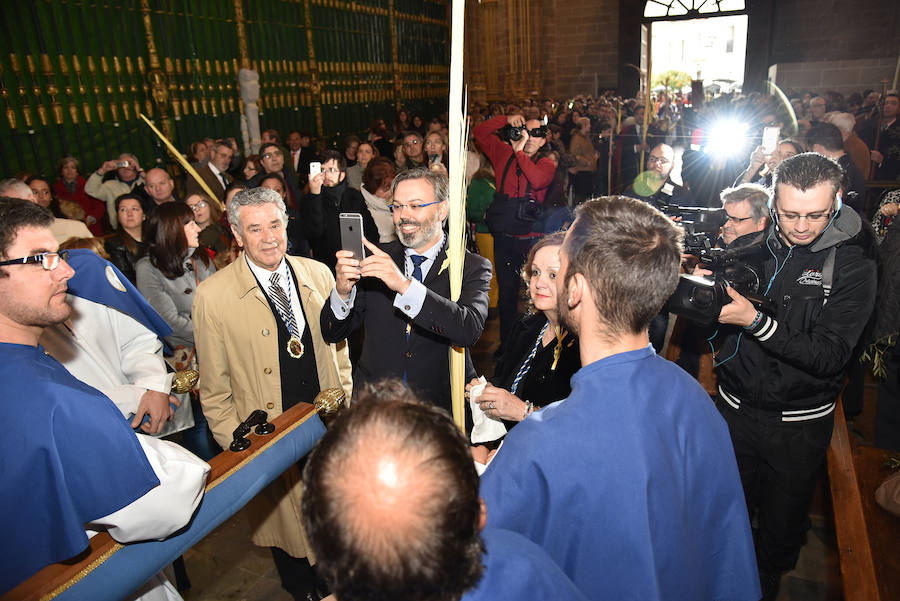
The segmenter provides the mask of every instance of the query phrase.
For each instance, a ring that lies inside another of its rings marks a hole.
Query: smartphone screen
[[[363,242],[363,226],[362,215],[358,213],[340,213],[339,216],[341,240],[341,246],[342,250],[347,250],[354,253],[354,258],[361,261],[365,258],[365,252]]]
[[[321,163],[319,162],[312,162],[310,163],[309,172],[310,176],[314,176],[320,173],[321,171]]]
[[[763,131],[762,144],[763,152],[768,155],[773,154],[776,149],[778,140],[780,133],[780,127],[765,127]]]

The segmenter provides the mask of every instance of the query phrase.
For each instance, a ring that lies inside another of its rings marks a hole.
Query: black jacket
[[[360,191],[349,187],[345,180],[333,187],[323,187],[320,194],[307,194],[303,200],[303,204],[307,209],[309,217],[307,229],[314,259],[326,263],[334,275],[336,263],[335,253],[342,248],[339,217],[340,213],[358,213],[362,215],[364,236],[371,242],[377,243],[379,239],[378,230]]]
[[[863,228],[859,215],[845,207],[819,238],[809,245],[791,247],[783,243],[774,225],[769,227],[765,243],[770,256],[764,263],[766,295],[777,307],[774,316],[764,315],[754,328],[719,326],[717,360],[723,362],[716,370],[720,388],[732,398],[757,408],[779,411],[794,411],[821,407],[834,401],[840,390],[844,370],[872,312],[877,284],[876,265],[870,231]],[[823,268],[832,248],[834,252],[833,284],[827,303],[823,289]]]
[[[361,326],[366,330],[360,359],[353,367],[353,382],[355,391],[367,383],[390,377],[403,378],[405,372],[407,384],[420,394],[420,398],[450,411],[450,382],[448,350],[451,344],[468,349],[476,343],[482,334],[488,308],[488,293],[491,276],[491,264],[481,256],[465,252],[462,289],[458,302],[451,302],[449,269],[441,269],[447,256],[445,245],[426,275],[424,282],[427,292],[422,308],[412,320],[393,306],[396,294],[376,278],[364,278],[358,283],[355,304],[345,319],[339,321],[332,311],[330,302],[326,300],[320,317],[322,337],[326,342],[335,343],[345,339]],[[378,246],[388,253],[402,270],[405,262],[404,248],[399,241]],[[466,382],[476,375],[467,349],[466,350]],[[406,333],[408,323],[411,331]]]
[[[573,333],[568,332],[563,339],[558,361],[554,364],[557,341],[539,349],[522,378],[515,393],[522,401],[531,401],[535,407],[539,408],[568,397],[571,391],[570,379],[581,367],[578,341]],[[510,339],[503,354],[497,361],[491,383],[495,386],[510,390],[518,372],[531,352],[544,325],[547,321],[542,313],[523,316],[517,321],[510,333]],[[504,420],[508,430],[517,423]]]

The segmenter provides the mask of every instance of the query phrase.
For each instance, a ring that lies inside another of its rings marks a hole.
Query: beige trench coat
[[[231,443],[233,430],[255,409],[265,410],[271,419],[281,413],[281,388],[276,320],[242,253],[238,259],[200,284],[195,294],[192,312],[200,375],[200,396],[204,412],[215,439],[225,449]],[[248,504],[246,511],[253,531],[252,540],[257,546],[277,546],[296,558],[308,556],[307,543],[300,524],[302,489],[298,468],[292,467],[268,486]],[[341,387],[349,398],[352,390],[351,367],[346,343],[326,344],[321,337],[319,315],[334,286],[333,276],[325,265],[310,259],[287,257],[297,279],[302,304],[313,341],[320,388]]]

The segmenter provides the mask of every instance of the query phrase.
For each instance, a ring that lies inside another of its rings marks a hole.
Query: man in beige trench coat
[[[300,401],[310,402],[321,389],[341,387],[349,398],[352,388],[350,363],[346,343],[328,344],[322,340],[318,317],[335,283],[332,274],[324,264],[304,258],[286,256],[286,211],[280,196],[270,189],[258,188],[239,192],[228,205],[228,216],[235,237],[244,252],[229,266],[204,281],[197,289],[192,310],[200,375],[200,398],[210,427],[217,442],[225,448],[231,443],[233,430],[257,408],[267,412],[270,420]],[[248,504],[247,513],[255,545],[270,547],[284,587],[297,599],[318,599],[314,575],[307,560],[307,544],[300,522],[302,488],[298,468],[292,467]]]

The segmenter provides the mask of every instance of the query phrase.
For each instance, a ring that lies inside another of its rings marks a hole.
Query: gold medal
[[[296,336],[292,335],[287,344],[287,350],[289,354],[292,358],[299,359],[303,355],[304,351],[304,347],[300,339]]]

